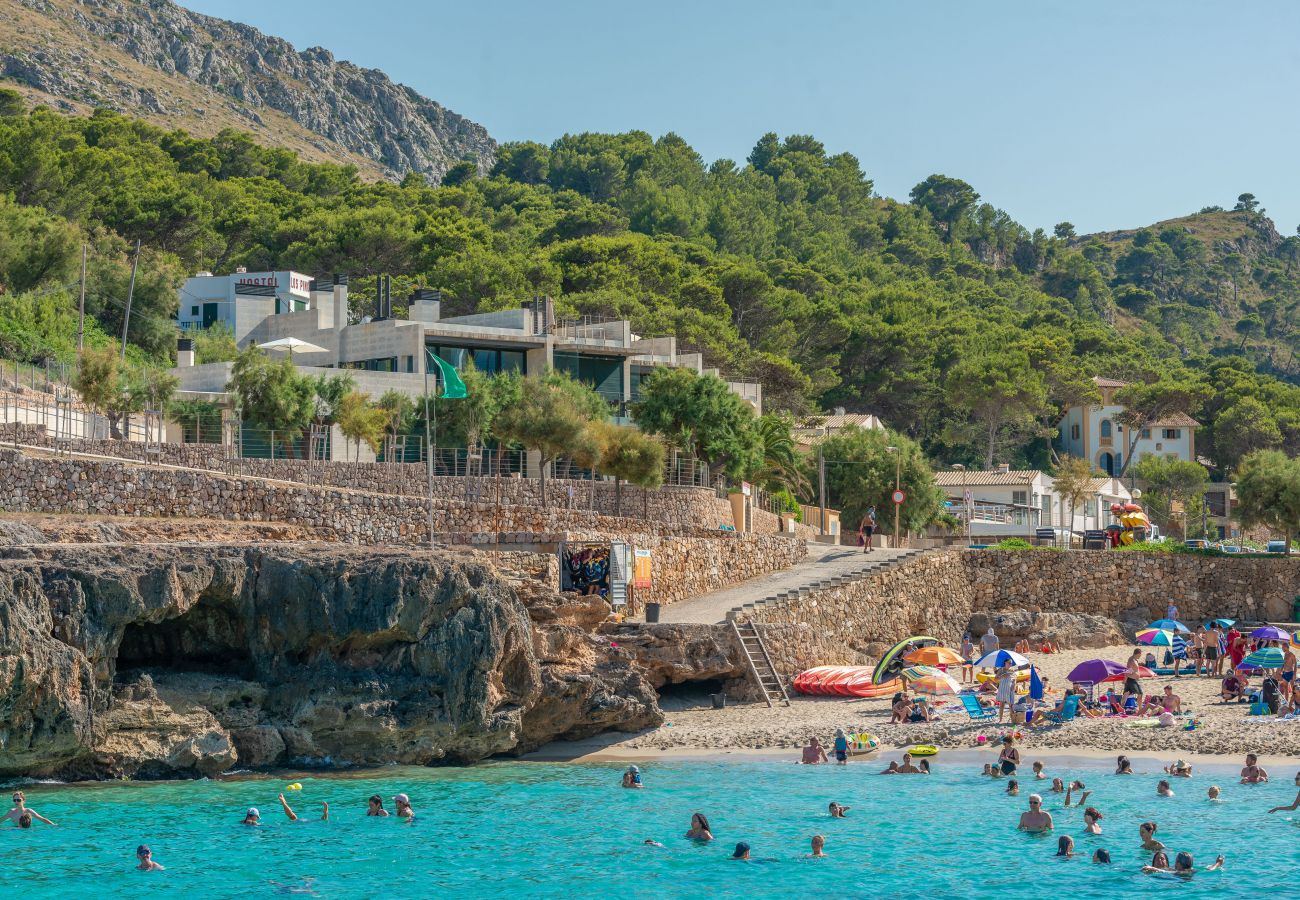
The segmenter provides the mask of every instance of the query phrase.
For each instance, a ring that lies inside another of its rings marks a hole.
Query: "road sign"
[[[904,491],[900,490],[895,490],[892,494],[892,500],[896,505],[900,505],[904,502],[906,495]]]

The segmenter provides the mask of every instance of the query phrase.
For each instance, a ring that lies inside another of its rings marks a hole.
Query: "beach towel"
[[[1172,642],[1172,655],[1174,659],[1183,660],[1188,660],[1188,652],[1187,643],[1180,633],[1175,633]]]

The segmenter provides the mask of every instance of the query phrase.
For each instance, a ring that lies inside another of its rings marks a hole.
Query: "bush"
[[[1039,549],[1025,539],[1017,537],[1013,538],[1007,538],[993,545],[988,549],[1015,551]]]

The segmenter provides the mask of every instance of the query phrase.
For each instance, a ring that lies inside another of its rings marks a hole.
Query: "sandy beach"
[[[1189,714],[1172,727],[1128,727],[1134,719],[1078,719],[1065,725],[1036,728],[996,724],[996,720],[970,721],[958,702],[949,699],[934,723],[890,725],[889,699],[792,697],[791,707],[728,703],[726,709],[713,709],[706,694],[664,697],[665,724],[655,730],[634,735],[607,734],[587,742],[553,745],[539,752],[538,758],[654,756],[664,752],[698,756],[716,752],[793,751],[815,733],[826,744],[838,728],[876,735],[884,750],[930,743],[943,748],[978,750],[977,736],[993,737],[1019,730],[1026,758],[1038,751],[1092,756],[1125,752],[1171,763],[1175,757],[1238,758],[1250,751],[1284,764],[1296,761],[1300,745],[1300,720],[1282,721],[1264,717],[1247,717],[1247,704],[1224,704],[1219,698],[1220,677],[1159,676],[1142,681],[1147,694],[1156,694],[1171,683]],[[1065,650],[1058,654],[1030,653],[1030,658],[1048,678],[1057,698],[1068,685],[1065,675],[1083,659],[1101,658],[1123,662],[1133,647],[1123,645],[1101,649]],[[1196,730],[1186,731],[1184,725],[1192,716],[1200,721]]]

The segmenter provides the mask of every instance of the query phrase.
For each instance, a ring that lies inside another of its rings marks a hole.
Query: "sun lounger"
[[[997,715],[994,710],[982,706],[976,696],[968,694],[961,694],[960,698],[970,720],[979,720],[993,718]]]
[[[1081,698],[1077,695],[1072,695],[1064,699],[1060,712],[1046,712],[1041,715],[1044,720],[1053,722],[1059,724],[1063,724],[1072,720],[1077,716],[1079,703]]]

